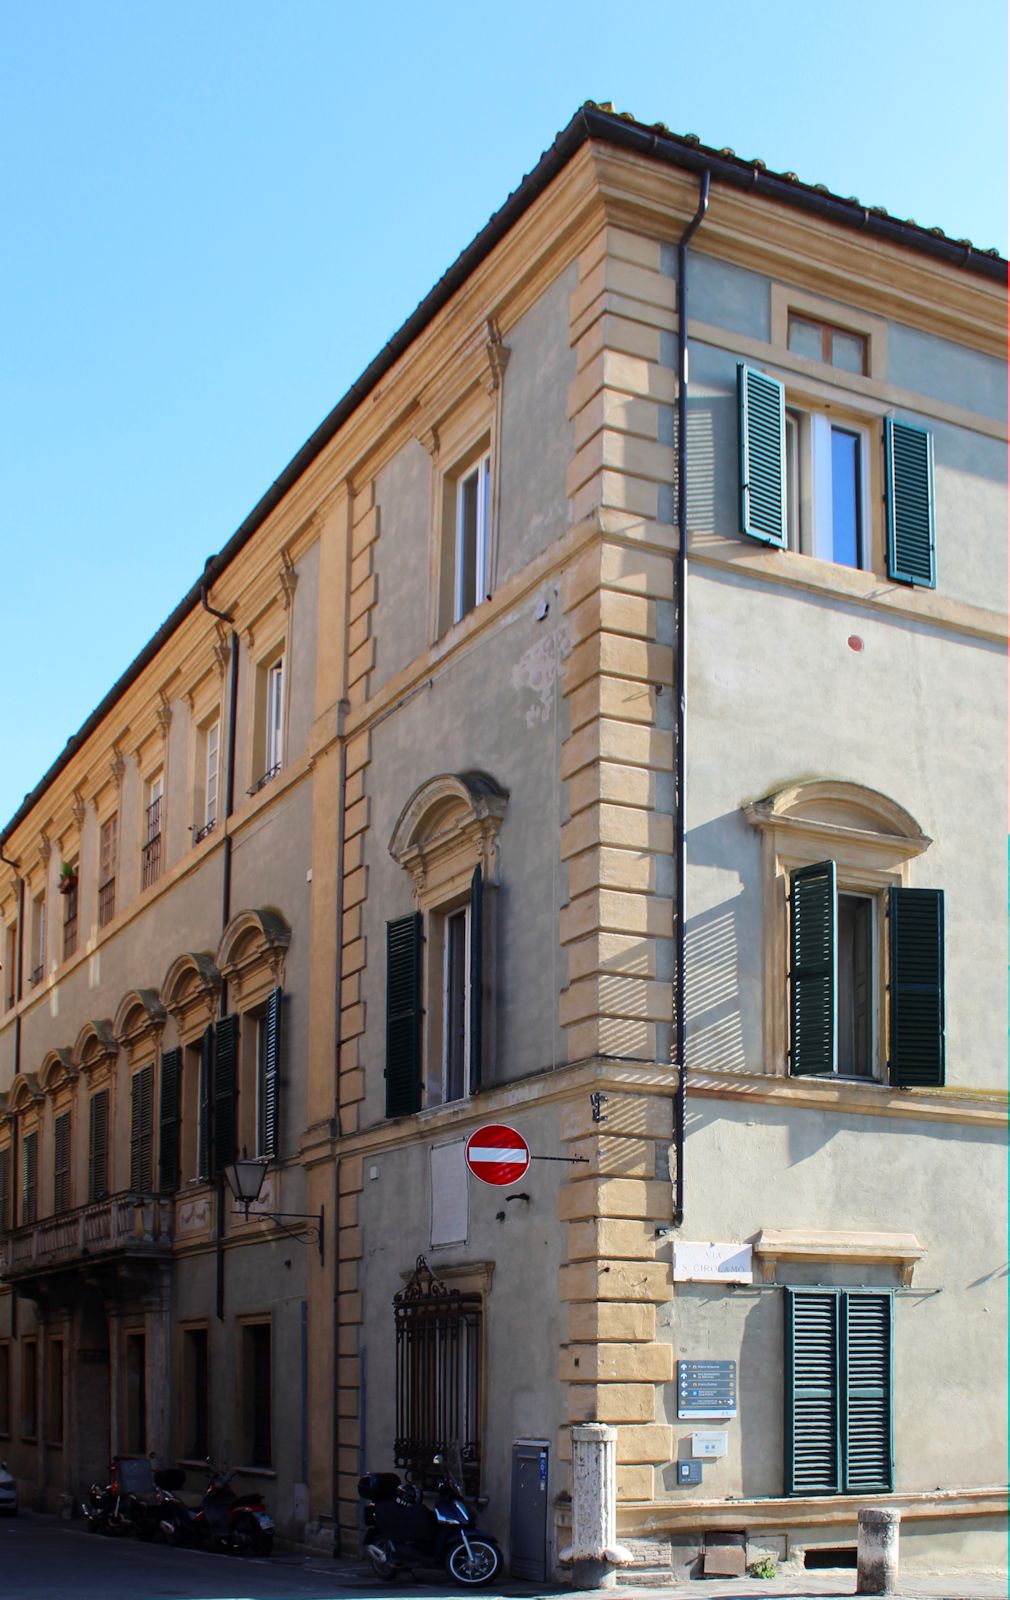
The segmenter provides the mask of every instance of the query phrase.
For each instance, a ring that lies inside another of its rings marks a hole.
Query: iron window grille
[[[98,921],[100,928],[105,926],[114,918],[116,905],[116,877],[112,876],[100,885],[98,893]]]
[[[159,794],[146,809],[146,841],[142,848],[142,889],[146,889],[159,878],[161,863],[161,822],[162,798]]]
[[[64,959],[69,959],[75,952],[77,947],[78,927],[78,889],[74,887],[66,892],[63,926],[63,953]]]
[[[249,795],[253,795],[259,792],[271,782],[281,772],[281,763],[278,762],[273,765],[257,779],[252,788],[248,791]]]
[[[415,1270],[404,1289],[394,1297],[396,1340],[396,1411],[395,1466],[409,1469],[417,1481],[434,1488],[439,1477],[431,1462],[436,1453],[460,1459],[464,1486],[470,1495],[479,1491],[481,1462],[482,1295],[452,1289],[435,1277],[423,1256],[417,1256]]]

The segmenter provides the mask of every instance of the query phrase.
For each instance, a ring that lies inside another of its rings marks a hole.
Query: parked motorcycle
[[[156,1488],[150,1459],[143,1457],[116,1456],[112,1459],[110,1482],[105,1486],[92,1484],[89,1498],[81,1503],[91,1531],[111,1536],[123,1536],[133,1533],[143,1539],[151,1539],[157,1531],[158,1524],[155,1515]]]
[[[394,1581],[402,1569],[417,1566],[442,1566],[457,1583],[467,1588],[488,1585],[502,1569],[502,1555],[496,1540],[478,1526],[476,1512],[466,1499],[463,1487],[449,1471],[439,1454],[432,1461],[439,1471],[434,1508],[425,1504],[421,1487],[411,1483],[403,1484],[395,1473],[368,1473],[358,1481],[358,1496],[365,1501],[366,1550],[376,1575],[385,1581]],[[487,1504],[486,1498],[477,1498],[473,1505],[481,1511]]]
[[[159,1494],[159,1526],[167,1541],[173,1544],[191,1543],[224,1549],[234,1554],[261,1556],[269,1555],[273,1547],[274,1525],[259,1490],[237,1497],[230,1487],[234,1473],[215,1467],[208,1457],[209,1483],[198,1504],[191,1504],[181,1496],[187,1478],[181,1468],[163,1469],[153,1475]]]

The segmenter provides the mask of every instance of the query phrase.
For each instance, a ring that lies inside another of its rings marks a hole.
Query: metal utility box
[[[511,1495],[510,1568],[513,1576],[536,1582],[545,1582],[547,1575],[547,1535],[549,1448],[545,1440],[518,1440],[513,1445]]]

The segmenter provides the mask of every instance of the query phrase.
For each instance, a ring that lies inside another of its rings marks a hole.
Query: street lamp
[[[248,1157],[243,1149],[242,1156],[224,1167],[224,1175],[235,1199],[242,1208],[244,1217],[248,1221],[251,1206],[258,1201],[269,1162],[269,1157]],[[279,1224],[285,1232],[308,1243],[318,1242],[320,1264],[324,1264],[325,1208],[321,1206],[319,1214],[261,1212],[261,1216]],[[285,1221],[302,1221],[314,1225],[314,1233],[312,1227],[296,1229],[284,1228]]]

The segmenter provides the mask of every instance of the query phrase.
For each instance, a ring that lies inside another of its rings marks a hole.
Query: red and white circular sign
[[[465,1157],[468,1168],[480,1180],[492,1185],[503,1186],[515,1183],[523,1177],[530,1163],[530,1150],[524,1139],[513,1128],[499,1124],[488,1124],[479,1128],[470,1136],[465,1149]]]

